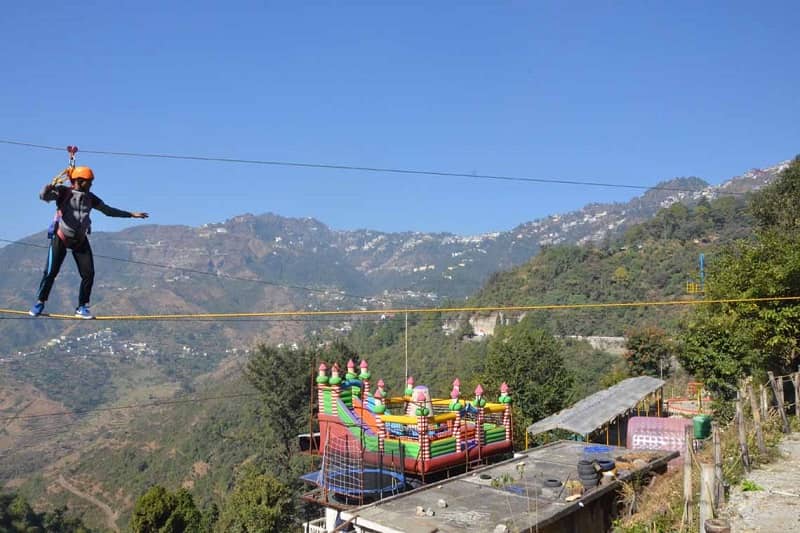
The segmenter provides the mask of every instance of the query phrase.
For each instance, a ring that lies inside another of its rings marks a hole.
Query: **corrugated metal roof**
[[[636,406],[644,397],[662,387],[665,381],[648,376],[641,376],[627,379],[607,389],[598,392],[557,413],[535,423],[527,428],[528,434],[535,435],[555,429],[561,429],[582,435],[586,435],[601,427],[618,416],[625,413]]]

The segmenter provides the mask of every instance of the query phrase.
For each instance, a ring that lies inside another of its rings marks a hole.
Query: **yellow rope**
[[[181,319],[261,318],[312,316],[333,316],[376,315],[410,313],[420,314],[470,312],[471,313],[501,311],[511,312],[522,311],[610,308],[685,305],[692,305],[756,303],[784,301],[800,301],[800,296],[748,298],[731,299],[624,302],[569,304],[548,304],[524,306],[449,307],[445,308],[413,308],[362,310],[357,309],[328,311],[278,311],[227,313],[167,314],[139,315],[118,315],[98,316],[96,320],[156,320]],[[53,318],[82,320],[82,318],[64,314],[47,314],[41,316]],[[0,314],[27,315],[27,311],[0,309]]]

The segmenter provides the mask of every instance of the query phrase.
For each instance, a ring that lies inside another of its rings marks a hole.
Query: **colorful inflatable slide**
[[[455,379],[449,400],[431,398],[426,386],[413,386],[413,378],[409,378],[404,396],[385,398],[384,382],[380,379],[373,393],[366,361],[361,361],[359,374],[355,374],[355,365],[351,359],[345,379],[340,378],[338,365],[334,364],[329,377],[326,364],[321,363],[316,380],[320,437],[320,450],[325,451],[327,441],[347,436],[358,445],[352,452],[361,455],[365,464],[394,466],[401,465],[404,472],[411,475],[422,475],[478,464],[512,451],[511,397],[505,382],[501,388],[499,400],[495,403],[489,402],[483,397],[483,388],[478,384],[474,399],[467,401],[460,398],[459,379]]]

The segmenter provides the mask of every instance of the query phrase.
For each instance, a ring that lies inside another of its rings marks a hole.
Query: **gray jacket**
[[[82,192],[66,186],[46,184],[38,196],[44,201],[49,202],[55,201],[59,212],[59,227],[64,236],[68,239],[81,240],[91,232],[90,210],[96,209],[106,215],[113,217],[128,218],[133,217],[132,213],[109,206],[92,192]]]

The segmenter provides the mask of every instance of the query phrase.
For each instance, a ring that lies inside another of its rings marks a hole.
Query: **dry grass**
[[[620,501],[623,511],[623,518],[617,522],[617,530],[629,532],[643,532],[676,531],[682,516],[682,472],[677,471],[669,471],[663,475],[655,475],[647,485],[647,489],[643,490],[644,486],[636,486],[631,483],[625,483],[620,494]]]
[[[621,519],[617,521],[615,531],[622,533],[664,533],[680,531],[697,531],[699,510],[697,507],[699,500],[700,471],[699,464],[713,464],[713,447],[709,438],[693,456],[693,524],[683,524],[683,474],[680,468],[652,478],[645,489],[644,485],[625,484],[620,493],[620,503],[623,510]],[[763,424],[763,432],[767,450],[765,454],[759,454],[755,431],[752,425],[752,417],[746,405],[745,416],[747,424],[747,446],[752,466],[768,463],[774,459],[776,447],[781,438],[781,421],[777,412],[772,410]],[[731,423],[720,429],[720,439],[723,461],[723,478],[726,485],[738,485],[744,474],[744,467],[740,453],[737,428],[735,424]],[[794,419],[793,426],[798,423]]]

